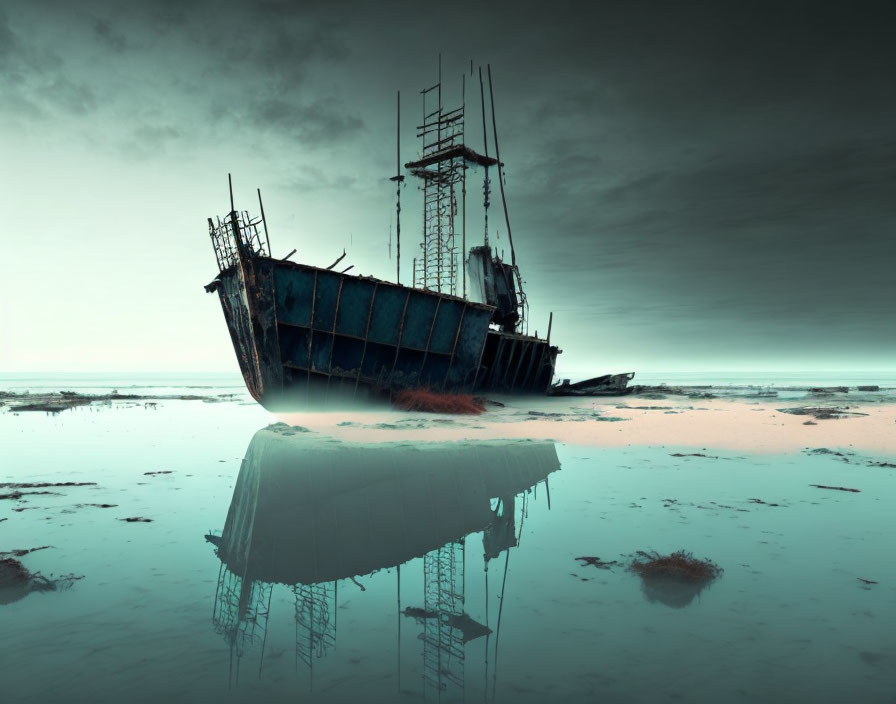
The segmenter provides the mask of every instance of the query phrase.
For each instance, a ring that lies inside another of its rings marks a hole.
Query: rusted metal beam
[[[260,264],[262,267],[267,269],[270,283],[271,299],[270,305],[272,318],[272,324],[275,348],[277,353],[277,363],[282,362],[282,350],[279,337],[279,327],[277,297],[276,276],[276,269],[274,265],[270,264]],[[281,365],[280,370],[279,381],[281,391],[284,386],[284,382]]]
[[[466,310],[466,306],[464,306],[462,310],[462,314],[459,321],[455,337],[453,344],[448,367],[446,371],[445,378],[443,379],[442,388],[444,389],[450,374],[451,368],[453,364],[460,335]]]
[[[346,256],[346,252],[344,248],[342,255],[335,260],[330,266],[326,267],[327,271],[332,269]]]
[[[535,370],[534,378],[533,378],[531,383],[534,385],[538,380],[543,369],[544,365],[544,359],[546,354],[549,354],[550,350],[550,345],[546,343],[543,347],[542,352],[539,358],[539,362]]]
[[[530,360],[526,372],[522,381],[522,387],[527,388],[533,384],[532,374],[536,358],[539,358],[538,347],[543,347],[543,345],[537,343],[533,343],[532,353],[530,356]],[[543,349],[541,355],[543,357]]]
[[[330,376],[332,373],[332,365],[333,353],[335,345],[335,337],[341,299],[341,295],[344,281],[344,277],[340,276],[333,322],[331,333],[331,346],[327,366],[327,372]],[[329,390],[330,377],[328,376],[327,389],[327,394]]]
[[[307,370],[307,387],[310,392],[310,378],[313,365],[311,356],[312,348],[312,344],[314,336],[314,317],[316,302],[317,278],[317,271],[315,271],[312,295],[312,303],[308,331],[309,329]]]
[[[261,215],[261,220],[264,227],[265,235],[268,248],[268,256],[271,257],[272,253],[266,221],[262,200],[260,192],[260,188],[258,188],[257,191]]]
[[[528,353],[530,357],[534,356],[534,343],[528,341],[524,341],[521,343],[523,348],[516,365],[516,369],[510,385],[511,390],[515,387],[518,377],[523,365],[523,362],[526,358],[526,354]]]
[[[431,325],[428,335],[423,360],[421,367],[421,374],[426,363],[432,336],[442,301],[442,296],[439,294],[437,305],[433,315],[433,319]]]
[[[496,380],[496,374],[500,367],[501,362],[505,345],[505,339],[503,335],[498,335],[497,347],[493,361],[486,378],[486,383],[494,384]]]
[[[362,354],[357,373],[353,392],[353,396],[356,395],[363,370],[363,364],[366,354],[366,349],[368,344],[370,325],[372,317],[372,313],[379,284],[376,283],[372,294],[367,319],[364,340],[364,344],[362,350]]]
[[[482,166],[492,166],[498,164],[497,159],[480,154],[469,148],[463,145],[458,145],[453,147],[443,150],[419,160],[406,163],[404,168],[409,169],[421,168],[456,158],[462,158],[466,160]]]
[[[481,367],[485,349],[487,345],[488,337],[488,330],[483,339],[483,343],[479,354],[472,385],[471,388],[471,392],[475,392],[476,386],[478,380]]]
[[[509,338],[510,350],[503,374],[502,373],[501,383],[504,388],[509,388],[507,384],[511,369],[511,365],[515,359],[515,354],[518,350],[520,346],[520,341],[514,338]],[[516,361],[518,362],[518,353]]]
[[[390,373],[390,384],[391,384],[401,345],[406,318],[406,314],[411,294],[411,290],[408,290],[402,312],[395,352],[393,363]]]

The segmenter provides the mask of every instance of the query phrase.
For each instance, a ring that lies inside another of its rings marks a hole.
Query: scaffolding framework
[[[442,87],[440,82],[422,91],[423,116],[422,124],[417,127],[417,137],[422,140],[422,151],[420,160],[407,165],[411,174],[423,180],[423,238],[421,244],[421,256],[416,259],[414,271],[413,286],[457,295],[458,253],[456,242],[456,217],[458,213],[458,193],[465,171],[464,140],[464,106],[446,111],[442,103]]]
[[[212,619],[215,631],[223,637],[230,647],[230,673],[228,679],[231,686],[239,681],[240,663],[247,650],[260,644],[262,661],[273,588],[273,583],[245,580],[242,576],[234,574],[222,564],[219,574],[218,583]]]
[[[453,617],[462,617],[464,613],[464,597],[465,585],[464,572],[465,544],[464,539],[447,544],[424,555],[424,610],[436,616],[425,620],[423,639],[424,681],[424,697],[440,699],[451,694],[462,698],[464,687],[464,661],[465,655],[463,633],[452,625]]]
[[[298,584],[292,588],[295,600],[296,644],[296,659],[301,661],[310,669],[314,659],[319,659],[325,656],[328,651],[335,647],[336,621],[336,583],[328,583]]]
[[[222,221],[221,217],[208,218],[209,233],[220,272],[238,264],[240,250],[247,256],[270,256],[266,233],[260,226],[264,225],[263,217],[252,218],[247,211],[238,211],[234,210]]]

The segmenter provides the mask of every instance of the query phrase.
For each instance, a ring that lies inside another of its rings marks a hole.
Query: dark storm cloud
[[[213,98],[212,111],[216,118],[240,126],[247,122],[257,129],[274,132],[307,145],[319,147],[351,137],[362,128],[363,123],[355,110],[350,110],[335,96],[321,93],[319,87],[313,86],[313,97],[308,97],[309,74],[321,64],[343,61],[351,54],[342,36],[344,25],[334,20],[308,17],[308,7],[296,5],[269,7],[270,13],[257,16],[254,24],[259,30],[223,50],[218,56],[217,69],[224,75],[242,76],[241,87],[244,98],[225,105]]]
[[[326,23],[288,28],[278,24],[255,38],[256,42],[245,54],[240,46],[229,53],[233,61],[240,62],[248,60],[254,65],[260,77],[267,77],[284,87],[305,77],[310,64],[316,60],[329,61],[337,61],[346,58],[349,54],[349,48],[339,34],[342,27],[339,23]]]
[[[337,192],[352,188],[356,185],[358,180],[355,176],[334,172],[311,166],[303,166],[295,169],[289,178],[281,187],[285,190],[297,193],[306,193],[327,190]]]
[[[562,75],[531,109],[528,135],[525,114],[502,136],[502,156],[529,151],[522,172],[509,157],[508,182],[517,239],[536,247],[549,242],[550,256],[522,253],[531,277],[559,304],[595,322],[656,325],[656,340],[678,340],[703,325],[767,350],[776,337],[778,354],[797,344],[784,327],[799,328],[805,343],[846,345],[850,334],[856,347],[882,352],[896,342],[893,319],[896,206],[896,127],[890,117],[896,110],[896,55],[889,37],[890,6],[866,4],[850,10],[802,5],[725,7],[669,4],[644,14],[616,5],[598,22],[570,26],[569,51],[559,54],[548,74]],[[582,308],[584,290],[592,302]],[[590,30],[594,42],[581,41]]]
[[[265,2],[110,2],[58,5],[57,19],[33,25],[0,13],[1,111],[79,118],[100,132],[116,130],[125,155],[170,155],[199,142],[254,148],[260,142],[274,173],[283,174],[283,187],[298,194],[340,189],[350,211],[353,197],[393,168],[394,90],[401,88],[405,118],[419,115],[418,89],[434,80],[437,52],[444,52],[445,86],[458,98],[458,79],[470,58],[493,64],[501,157],[507,164],[507,196],[519,258],[534,309],[569,311],[572,318],[655,330],[656,345],[665,350],[702,330],[772,355],[797,345],[862,334],[866,351],[896,344],[893,316],[896,213],[896,52],[892,36],[894,5],[887,3],[552,2],[480,3],[458,1],[436,21],[430,8],[399,3]],[[481,150],[477,76],[467,82],[469,142]],[[413,228],[418,193],[407,189],[402,231]],[[494,179],[490,231],[506,233]]]
[[[0,82],[4,95],[2,110],[17,117],[43,118],[48,117],[48,113],[82,115],[95,110],[97,98],[89,85],[69,75],[63,58],[53,49],[32,41],[25,34],[13,30],[6,15],[0,12]]]
[[[148,141],[139,148],[149,155],[158,143],[204,130],[210,115],[220,128],[244,134],[247,127],[312,146],[347,138],[363,126],[357,112],[347,109],[332,92],[315,85],[309,95],[309,76],[323,63],[342,61],[350,52],[341,35],[344,26],[336,15],[314,16],[307,5],[268,6],[260,14],[252,4],[186,3],[164,1],[150,4],[88,3],[83,11],[55,2],[55,21],[38,26],[38,31],[26,32],[35,20],[24,12],[16,12],[17,28],[0,16],[0,60],[11,98],[40,114],[55,112],[77,117],[94,111],[101,101],[108,113],[104,122],[128,133],[123,139],[109,139],[109,145],[122,144],[131,154],[137,137]],[[132,128],[146,121],[148,113],[161,124]],[[6,100],[5,111],[18,115],[22,110]],[[166,125],[178,123],[177,135]],[[55,31],[65,25],[63,34]]]
[[[341,140],[362,128],[362,122],[359,117],[346,113],[343,107],[332,99],[324,99],[301,105],[274,98],[270,98],[252,106],[249,114],[256,126],[277,128],[288,134],[296,135],[300,140],[315,143],[327,143]]]
[[[209,113],[214,121],[240,127],[250,126],[261,133],[272,132],[278,135],[318,149],[340,142],[360,131],[363,126],[363,121],[333,98],[325,98],[305,103],[280,97],[265,91],[258,91],[261,97],[237,103],[227,103],[217,100],[212,103]]]
[[[98,40],[113,51],[119,53],[123,52],[127,47],[127,40],[124,34],[116,30],[110,22],[104,19],[96,19],[93,24],[93,30]]]
[[[96,107],[96,97],[93,91],[88,85],[72,81],[60,74],[55,77],[51,83],[42,86],[36,91],[47,103],[55,106],[65,112],[79,116],[93,111]]]
[[[183,130],[172,125],[143,124],[134,126],[126,136],[119,141],[118,148],[125,157],[144,160],[170,153],[173,147],[181,148],[185,136]]]
[[[0,67],[5,68],[9,57],[15,50],[16,38],[9,26],[7,16],[0,9]]]

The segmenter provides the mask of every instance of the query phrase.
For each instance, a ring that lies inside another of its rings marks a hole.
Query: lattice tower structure
[[[310,668],[313,660],[324,657],[328,651],[335,647],[336,620],[336,590],[335,583],[296,584],[293,588],[295,603],[296,638],[296,658]]]
[[[458,205],[458,196],[464,176],[465,164],[464,153],[464,106],[446,111],[441,102],[441,82],[423,91],[423,122],[418,126],[417,137],[423,141],[421,159],[411,169],[411,173],[423,181],[423,235],[420,255],[415,263],[414,286],[457,296],[460,253],[456,245]]]
[[[424,675],[424,694],[426,698],[440,698],[451,693],[458,697],[462,696],[464,688],[464,661],[465,657],[463,633],[451,624],[458,621],[450,617],[463,617],[465,582],[464,576],[465,554],[465,541],[459,540],[447,544],[424,555],[424,599],[425,611],[436,616],[425,619],[423,639]]]

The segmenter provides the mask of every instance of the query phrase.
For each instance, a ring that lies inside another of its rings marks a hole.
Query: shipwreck
[[[242,374],[252,396],[266,408],[282,407],[306,400],[374,394],[388,395],[403,389],[421,388],[448,393],[544,393],[550,388],[559,349],[550,343],[551,318],[544,338],[528,334],[528,305],[512,239],[495,119],[490,67],[484,79],[480,68],[478,89],[483,135],[482,151],[475,151],[465,140],[466,102],[449,110],[442,105],[442,80],[422,91],[423,117],[415,132],[422,145],[419,158],[402,165],[396,148],[396,232],[396,269],[394,282],[337,269],[345,254],[325,268],[298,262],[272,256],[260,191],[258,217],[234,208],[232,184],[229,214],[207,221],[219,272],[205,290],[218,293]],[[422,239],[412,263],[411,282],[401,282],[401,188],[406,178],[416,179],[422,198]],[[504,261],[490,244],[488,222],[493,176],[497,176],[510,261]],[[481,191],[483,219],[474,227],[467,220],[467,198],[474,188]],[[468,184],[474,171],[481,175],[481,183]],[[468,249],[468,236],[475,232],[475,245]]]

